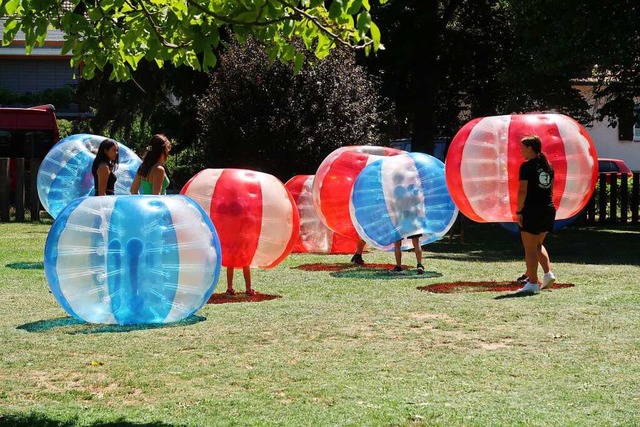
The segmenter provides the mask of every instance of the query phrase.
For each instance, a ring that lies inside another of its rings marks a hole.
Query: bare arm
[[[106,195],[107,183],[110,173],[109,167],[104,163],[98,166],[98,168],[96,173],[98,180],[96,184],[96,188],[97,190],[98,196],[102,196]]]
[[[528,181],[524,180],[520,180],[519,183],[518,195],[517,201],[518,199],[517,208],[517,212],[521,212],[523,208],[527,193]],[[518,223],[521,227],[522,225],[522,218],[521,214],[518,214]]]
[[[140,182],[140,176],[137,172],[132,183],[130,190],[130,193],[133,194],[139,194]]]

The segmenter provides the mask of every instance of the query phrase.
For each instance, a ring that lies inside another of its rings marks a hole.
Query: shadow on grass
[[[66,420],[60,420],[52,419],[43,414],[32,413],[25,414],[0,414],[0,427],[73,427],[86,424],[79,422],[77,418]],[[106,421],[98,421],[91,424],[92,427],[178,427],[178,425],[156,422],[142,423],[130,422],[122,418],[115,418],[114,420]]]
[[[549,234],[544,243],[549,251],[552,262],[560,262],[611,265],[640,265],[640,252],[637,245],[640,240],[640,225],[612,226],[567,227]],[[498,261],[523,260],[524,253],[519,236],[514,236],[498,224],[483,224],[475,223],[468,226],[465,236],[465,242],[443,240],[424,246],[424,257],[468,261],[480,261],[487,262]]]
[[[44,269],[44,265],[43,262],[16,262],[14,263],[5,264],[7,268],[23,270],[36,269]]]
[[[503,294],[493,298],[497,300],[503,299],[527,297],[537,295],[532,292],[516,292],[522,287],[522,283],[514,282],[501,282],[489,281],[487,282],[456,282],[438,283],[430,285],[417,287],[418,290],[434,293],[461,293],[484,292],[495,292],[516,291],[507,294]],[[569,283],[555,283],[547,290],[570,288],[576,285]]]
[[[48,320],[43,320],[18,326],[17,329],[24,330],[30,332],[48,332],[57,329],[67,328],[66,333],[71,335],[80,334],[109,333],[118,333],[135,331],[140,330],[166,328],[191,325],[206,320],[206,317],[193,315],[188,318],[177,322],[162,324],[121,325],[114,325],[94,324],[81,321],[71,317],[66,317]]]
[[[207,304],[223,304],[228,303],[251,302],[258,302],[267,301],[280,298],[282,297],[278,295],[259,293],[254,294],[256,295],[248,295],[245,293],[238,293],[231,295],[224,293],[215,293],[211,296],[207,302]]]
[[[334,271],[330,273],[331,276],[340,278],[369,279],[395,280],[400,279],[424,279],[429,278],[442,277],[441,273],[430,271],[426,271],[422,274],[420,276],[414,268],[403,264],[403,272],[399,273],[393,273],[388,270],[395,268],[395,264],[364,264],[363,266],[355,267],[348,269],[338,271]]]

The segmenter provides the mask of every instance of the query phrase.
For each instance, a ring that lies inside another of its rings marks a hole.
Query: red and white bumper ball
[[[275,267],[290,253],[298,237],[299,229],[299,215],[294,200],[282,182],[272,175],[255,171],[239,169],[205,169],[190,179],[181,190],[181,194],[191,197],[208,213],[218,232],[222,250],[222,266],[233,267],[249,266],[267,268]]]
[[[358,175],[368,164],[387,156],[391,156],[406,153],[405,151],[388,147],[370,146],[345,146],[337,149],[328,155],[319,166],[313,182],[313,200],[316,211],[321,220],[327,227],[335,232],[352,239],[358,240],[360,238],[351,220],[349,207],[352,188]]]
[[[345,237],[333,232],[322,223],[316,212],[313,202],[312,187],[314,175],[296,175],[284,184],[289,191],[297,205],[300,217],[300,236],[292,251],[295,253],[307,253],[305,252],[336,254],[343,254],[352,253],[356,250],[357,240],[352,239]]]
[[[557,210],[556,219],[565,219],[574,216],[586,205],[594,190],[597,179],[597,155],[592,140],[584,128],[572,118],[559,114],[523,114],[486,117],[472,120],[462,127],[451,142],[447,155],[445,170],[447,186],[454,201],[464,215],[477,222],[516,222],[517,196],[519,181],[519,168],[524,160],[521,155],[520,140],[526,135],[538,135],[542,141],[542,150],[554,168],[555,176],[553,199]]]

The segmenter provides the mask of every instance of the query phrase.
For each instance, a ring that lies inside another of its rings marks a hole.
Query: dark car
[[[598,170],[599,174],[603,173],[607,174],[606,181],[610,182],[611,175],[615,173],[617,178],[621,178],[622,174],[626,174],[630,179],[633,175],[629,167],[625,164],[623,160],[618,159],[602,158],[598,158]]]

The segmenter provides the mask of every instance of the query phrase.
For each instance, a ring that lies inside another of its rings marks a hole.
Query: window
[[[611,161],[599,160],[598,163],[598,169],[599,173],[601,173],[618,172],[618,168],[616,164],[615,163]]]

